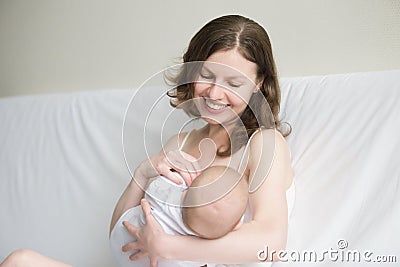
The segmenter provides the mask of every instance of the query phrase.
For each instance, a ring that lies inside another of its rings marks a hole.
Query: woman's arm
[[[123,213],[130,208],[139,205],[144,195],[144,191],[147,187],[149,180],[161,174],[176,182],[181,182],[171,173],[170,167],[171,167],[166,154],[171,153],[171,158],[173,157],[184,134],[178,134],[171,137],[166,143],[160,153],[141,162],[134,172],[133,177],[121,196],[117,203],[113,213],[110,225],[110,234],[115,224]],[[182,173],[186,181],[190,181],[199,173]]]
[[[110,225],[110,234],[116,223],[125,211],[139,204],[144,195],[144,188],[146,188],[146,184],[148,179],[145,177],[137,175],[134,175],[130,182],[122,194],[117,203],[113,213]]]
[[[149,158],[140,163],[138,167],[135,170],[132,178],[130,182],[122,194],[117,203],[113,213],[110,225],[110,233],[118,220],[123,213],[130,208],[134,207],[140,204],[140,200],[144,197],[144,191],[150,178],[157,176],[158,174],[153,165],[152,160]],[[173,149],[176,145],[179,136],[175,135],[169,139],[159,154],[163,153],[168,150]]]
[[[160,233],[159,229],[152,234],[150,230],[126,227],[134,236],[139,237],[138,242],[127,245],[124,250],[138,249],[142,251],[136,256],[147,255],[153,258],[159,257],[169,259],[219,263],[246,263],[259,261],[257,256],[258,252],[267,246],[269,251],[273,250],[277,251],[285,249],[288,223],[287,213],[286,190],[293,176],[288,147],[283,137],[274,130],[262,130],[253,137],[250,144],[250,156],[248,165],[250,170],[250,177],[253,181],[258,180],[262,181],[262,175],[268,174],[265,180],[256,191],[250,195],[250,202],[253,212],[253,217],[251,222],[243,224],[240,228],[219,239],[209,240],[188,236],[172,236]],[[269,165],[268,153],[260,153],[267,150],[270,143],[264,141],[276,134],[272,166]],[[276,253],[274,260],[277,260]],[[141,230],[144,234],[140,234]]]

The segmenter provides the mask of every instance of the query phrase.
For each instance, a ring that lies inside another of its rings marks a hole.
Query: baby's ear
[[[237,224],[233,229],[232,231],[235,231],[239,229],[242,225],[243,224],[241,220],[237,223]]]

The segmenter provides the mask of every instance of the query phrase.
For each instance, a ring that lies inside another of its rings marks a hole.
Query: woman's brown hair
[[[267,101],[269,108],[265,106],[265,100],[254,97],[251,98],[248,105],[241,115],[240,118],[246,129],[247,134],[246,139],[231,147],[224,151],[218,151],[217,156],[229,156],[240,148],[259,127],[276,128],[285,137],[290,134],[291,128],[284,134],[281,129],[281,122],[278,117],[280,108],[281,94],[276,67],[273,57],[271,45],[268,35],[264,28],[257,23],[250,19],[239,15],[227,15],[215,19],[207,23],[204,27],[199,30],[191,40],[187,49],[183,56],[183,63],[199,61],[205,61],[214,53],[218,51],[224,51],[235,49],[240,52],[243,57],[257,65],[257,81],[263,80],[260,91]],[[194,87],[193,83],[187,83],[190,77],[194,75],[195,70],[191,70],[183,64],[183,66],[179,73],[173,77],[167,77],[170,83],[178,85],[167,94],[173,99],[169,102],[173,107],[177,107],[186,101],[192,99],[194,95]],[[271,110],[273,122],[268,125],[259,125],[260,117],[266,116]],[[182,108],[190,115],[199,116],[197,109],[192,104],[189,108],[182,104]],[[257,108],[258,115],[253,112],[249,106]]]

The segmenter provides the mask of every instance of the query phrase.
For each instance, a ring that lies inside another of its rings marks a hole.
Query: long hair
[[[263,80],[260,90],[265,99],[260,99],[256,97],[251,97],[248,105],[239,117],[246,129],[247,135],[245,139],[238,137],[241,141],[233,147],[229,146],[225,151],[217,151],[217,156],[229,156],[235,152],[246,143],[248,139],[256,130],[262,126],[269,128],[276,128],[285,137],[291,133],[291,125],[288,131],[284,133],[281,129],[281,120],[277,117],[280,109],[281,94],[276,67],[273,56],[269,37],[265,29],[257,23],[250,19],[239,15],[227,15],[215,19],[209,22],[198,31],[191,40],[187,49],[183,56],[183,63],[198,61],[206,61],[214,52],[236,49],[244,58],[257,65],[257,80]],[[182,68],[178,74],[167,78],[170,83],[177,85],[174,89],[168,92],[168,96],[172,98],[170,103],[173,107],[177,107],[186,101],[194,97],[194,84],[185,82],[189,80],[197,70],[189,70],[184,63]],[[272,125],[259,125],[260,117],[267,116],[266,113],[272,113]],[[194,105],[190,106],[181,105],[188,115],[198,116],[198,112]],[[251,110],[250,106],[256,107],[258,116]],[[266,107],[266,103],[270,106]]]

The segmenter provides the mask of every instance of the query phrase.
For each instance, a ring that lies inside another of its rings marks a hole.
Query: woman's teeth
[[[226,105],[216,104],[211,102],[210,100],[206,99],[206,101],[205,101],[207,106],[212,109],[216,110],[220,110],[228,106]]]

